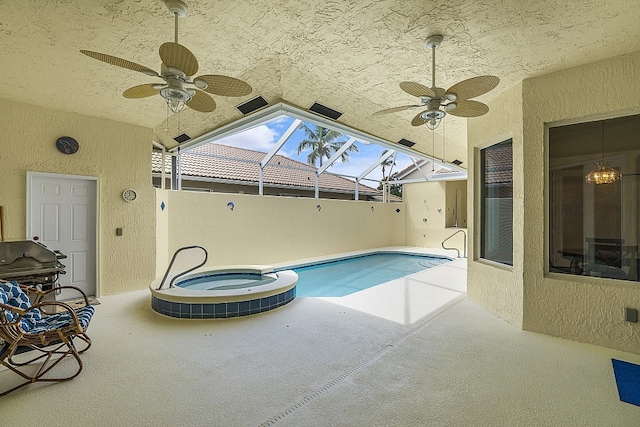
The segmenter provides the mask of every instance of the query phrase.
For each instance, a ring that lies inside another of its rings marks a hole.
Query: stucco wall
[[[490,103],[490,112],[481,118],[468,120],[469,159],[474,159],[470,163],[468,179],[468,227],[472,231],[469,236],[468,288],[468,298],[513,324],[522,326],[523,316],[523,287],[524,229],[525,216],[524,207],[523,151],[522,110],[522,85],[518,84],[506,91]],[[479,221],[479,150],[510,138],[513,142],[514,184],[513,191],[513,267],[500,265],[479,259],[479,249],[478,245],[480,228]]]
[[[544,277],[545,255],[545,207],[543,203],[545,193],[544,172],[545,123],[600,117],[613,117],[633,112],[640,113],[640,51],[602,61],[550,74],[523,82],[525,155],[526,159],[524,181],[527,191],[524,238],[527,242],[525,258],[524,279],[525,285],[524,328],[530,330],[636,353],[640,353],[640,325],[624,322],[624,307],[640,308],[640,286],[633,282],[557,276]]]
[[[182,246],[201,245],[209,252],[209,265],[242,264],[272,264],[294,260],[384,246],[405,245],[404,205],[400,203],[386,204],[373,202],[293,198],[284,197],[157,190],[157,204],[164,201],[166,205],[165,211],[159,211],[158,223],[165,223],[168,227],[168,241],[167,248],[169,255]],[[233,211],[226,205],[233,201]],[[158,267],[161,272],[166,268],[166,264]]]
[[[640,308],[640,288],[636,282],[559,275],[545,273],[547,262],[545,244],[546,232],[545,125],[640,113],[640,51],[602,61],[526,80],[512,88],[490,103],[491,112],[480,120],[469,120],[469,156],[474,158],[469,177],[469,186],[470,226],[474,231],[470,248],[472,254],[468,267],[468,293],[470,298],[489,310],[515,324],[521,324],[524,329],[640,354],[640,325],[624,322],[624,307]],[[480,229],[478,225],[478,149],[513,137],[514,170],[514,268],[496,266],[479,260],[476,243]]]
[[[101,197],[98,215],[99,227],[99,293],[103,295],[125,292],[146,287],[153,278],[155,269],[155,241],[154,194],[150,178],[152,129],[77,114],[51,110],[25,104],[0,100],[0,130],[0,203],[5,209],[5,239],[10,240],[26,240],[26,172],[31,171],[98,177],[99,193]],[[55,140],[62,135],[72,136],[80,143],[81,149],[74,155],[65,155],[56,150]],[[136,189],[139,198],[133,203],[126,203],[120,195],[127,188]],[[124,227],[124,235],[119,237],[114,234],[117,227]]]
[[[444,181],[436,181],[432,182],[403,184],[403,196],[406,206],[406,244],[412,246],[434,248],[441,248],[442,241],[462,228],[445,228],[445,223],[449,206],[445,195],[448,190],[455,190],[454,186],[464,185],[464,181],[448,183]],[[464,235],[460,233],[447,242],[447,247],[456,247],[460,252],[460,256],[464,255]],[[450,255],[457,256],[457,252],[452,250]]]

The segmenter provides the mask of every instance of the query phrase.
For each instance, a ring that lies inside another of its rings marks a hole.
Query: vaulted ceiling
[[[424,42],[430,34],[442,34],[445,40],[437,51],[436,84],[444,89],[457,82],[478,75],[496,75],[502,80],[496,89],[476,99],[487,102],[523,79],[626,53],[640,49],[640,9],[636,0],[601,1],[567,0],[495,1],[459,0],[433,1],[301,0],[186,0],[189,14],[179,21],[179,42],[193,52],[199,62],[199,74],[223,74],[244,80],[254,88],[252,94],[235,99],[213,95],[218,107],[210,114],[187,109],[179,115],[179,132],[195,137],[243,117],[235,106],[260,94],[270,103],[283,102],[306,109],[315,101],[345,113],[338,121],[393,142],[405,138],[418,143],[413,148],[431,155],[432,141],[429,129],[409,125],[415,110],[371,117],[372,112],[417,101],[399,88],[399,81],[415,81],[431,87],[431,56]],[[158,78],[100,62],[79,53],[82,48],[124,58],[160,72],[159,45],[174,38],[174,20],[162,0],[4,0],[0,2],[0,43],[1,61],[0,98],[90,115],[153,128],[156,140],[171,148],[178,133],[178,117],[169,118],[169,133],[165,132],[167,111],[160,96],[134,100],[124,98],[121,92],[135,85],[160,82]],[[466,157],[466,119],[448,116],[446,124],[447,160]]]

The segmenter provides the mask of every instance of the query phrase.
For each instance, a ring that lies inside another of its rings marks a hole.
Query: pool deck
[[[82,358],[85,368],[77,378],[63,383],[36,384],[1,398],[0,405],[4,425],[40,424],[45,413],[48,425],[206,426],[461,426],[556,426],[638,426],[640,407],[620,401],[612,369],[611,358],[640,364],[640,356],[523,331],[466,300],[466,260],[462,259],[383,285],[380,289],[337,299],[300,297],[280,308],[265,313],[231,319],[171,319],[151,311],[149,290],[102,297],[88,331],[94,345]],[[0,369],[0,385],[9,385],[12,373]]]
[[[421,320],[427,320],[437,315],[452,305],[464,299],[466,295],[466,258],[459,258],[438,266],[341,297],[321,297],[320,299],[345,307],[395,322],[408,325]],[[378,248],[377,252],[390,252],[399,251],[409,253],[444,256],[451,256],[450,251],[441,251],[430,249],[398,247]],[[368,251],[358,252],[349,255],[368,253]]]

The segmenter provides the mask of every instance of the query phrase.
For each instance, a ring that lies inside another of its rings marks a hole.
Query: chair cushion
[[[44,316],[32,327],[29,333],[35,334],[73,325],[73,319],[71,313],[67,311],[62,312],[50,315]],[[83,330],[87,328],[95,310],[94,306],[88,305],[89,306],[82,307],[75,310],[79,322]]]
[[[2,287],[0,287],[0,303],[5,304],[9,303],[8,302],[8,297],[6,293]],[[8,322],[12,322],[14,317],[14,313],[10,311],[6,310],[3,310],[7,319]]]
[[[27,295],[20,287],[17,282],[0,283],[0,289],[5,296],[7,300],[6,304],[23,310],[27,310],[31,307],[31,303]],[[25,331],[29,331],[40,320],[42,316],[39,309],[33,309],[26,313],[21,320],[21,326]],[[16,314],[6,311],[7,315],[7,319],[11,322],[15,319]]]

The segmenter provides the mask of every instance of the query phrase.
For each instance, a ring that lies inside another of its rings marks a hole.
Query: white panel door
[[[88,295],[96,295],[96,218],[97,204],[96,193],[97,183],[95,179],[62,175],[29,173],[29,198],[27,209],[28,238],[43,243],[48,249],[61,251],[68,258],[60,260],[66,267],[66,275],[60,275],[60,284],[79,287]],[[58,296],[59,300],[77,297],[77,293],[67,291]]]

